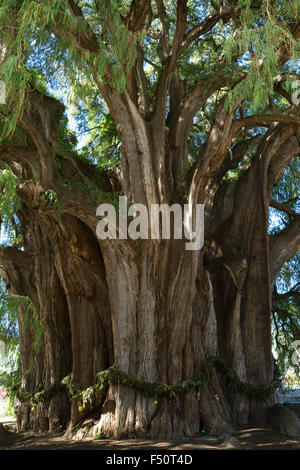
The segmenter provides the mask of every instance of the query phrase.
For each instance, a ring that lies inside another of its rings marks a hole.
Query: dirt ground
[[[249,426],[235,432],[234,436],[227,442],[220,443],[217,438],[210,436],[206,436],[199,438],[192,438],[179,441],[165,441],[143,440],[137,439],[120,441],[114,440],[96,440],[86,439],[78,441],[66,439],[62,435],[23,433],[17,433],[8,430],[13,427],[5,424],[5,429],[0,435],[0,450],[112,450],[116,451],[127,450],[215,450],[233,449],[231,450],[300,450],[300,439],[296,439],[281,435],[266,427],[261,427]]]

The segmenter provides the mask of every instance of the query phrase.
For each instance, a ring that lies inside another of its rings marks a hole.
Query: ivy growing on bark
[[[45,400],[50,400],[56,395],[63,392],[67,393],[71,400],[76,400],[81,411],[86,408],[92,408],[98,405],[110,385],[117,386],[124,386],[132,389],[142,396],[149,398],[153,398],[157,405],[159,399],[165,397],[170,400],[179,394],[185,393],[194,388],[201,390],[211,378],[211,375],[214,368],[221,373],[230,389],[235,393],[260,400],[266,400],[270,394],[276,390],[281,384],[281,374],[276,366],[274,376],[272,383],[266,386],[252,386],[241,381],[235,371],[228,365],[226,361],[219,357],[211,357],[206,359],[202,365],[201,370],[196,376],[185,380],[173,386],[162,383],[150,383],[142,379],[135,378],[113,367],[107,370],[99,372],[97,376],[96,384],[84,390],[81,389],[80,385],[73,382],[71,375],[65,377],[58,383],[54,384],[46,390],[42,390],[33,394],[21,388],[19,384],[13,385],[10,390],[17,395],[18,399],[33,406]]]

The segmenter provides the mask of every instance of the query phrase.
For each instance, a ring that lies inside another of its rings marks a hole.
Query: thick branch
[[[219,182],[226,173],[230,170],[235,169],[244,158],[259,145],[263,138],[263,135],[259,134],[247,139],[237,143],[232,149],[228,152],[226,157],[221,164],[214,178],[214,182]]]
[[[292,217],[297,217],[298,215],[296,212],[291,209],[290,209],[283,204],[280,203],[274,200],[273,199],[270,203],[270,206],[282,212],[283,212]]]
[[[221,19],[225,20],[226,18],[227,20],[231,17],[235,10],[235,8],[231,6],[226,7],[221,7],[219,12],[208,16],[204,21],[190,30],[186,35],[183,44],[182,42],[181,53],[182,53],[188,48],[190,44],[201,36],[205,34],[213,28]]]
[[[208,81],[198,80],[192,89],[184,96],[180,100],[180,89],[177,98],[178,102],[176,107],[175,99],[173,100],[167,123],[170,129],[169,134],[169,140],[172,151],[172,155],[175,175],[180,175],[183,169],[187,164],[187,144],[190,131],[193,125],[194,118],[197,113],[204,105],[212,94],[221,87],[219,79]]]
[[[294,287],[287,292],[280,294],[276,291],[273,295],[273,301],[277,301],[290,298],[291,297],[296,297],[300,296],[299,287],[300,287],[300,283],[297,283]]]
[[[232,128],[233,132],[236,132],[238,129],[243,128],[268,127],[273,123],[282,123],[289,124],[300,125],[300,119],[298,116],[288,115],[277,115],[272,114],[268,115],[258,115],[241,118],[233,121]]]
[[[288,46],[286,42],[280,46],[280,47],[277,54],[279,64],[281,66],[287,62],[290,59],[291,53],[289,45]],[[295,40],[299,40],[300,38],[300,21],[296,21],[298,22],[293,23],[290,27],[291,34]]]
[[[177,16],[176,27],[172,46],[170,54],[165,64],[157,84],[156,91],[156,98],[154,119],[157,123],[157,127],[161,127],[165,119],[166,100],[170,76],[176,67],[177,61],[181,53],[180,50],[182,42],[183,41],[187,24],[187,0],[177,0]]]
[[[286,228],[279,233],[272,236],[270,240],[270,272],[271,284],[274,284],[284,264],[290,259],[297,255],[300,249],[300,216],[298,215]]]
[[[268,169],[268,191],[271,198],[272,190],[275,183],[280,179],[289,163],[300,151],[300,146],[298,140],[296,136],[296,130],[291,127],[289,129],[291,136],[288,136],[288,138],[282,139],[282,143],[278,151],[273,156]]]
[[[99,48],[96,35],[95,35],[90,26],[86,23],[86,30],[81,30],[79,35],[73,35],[74,38],[79,45],[85,49],[94,52],[98,52]],[[68,3],[71,13],[76,17],[84,19],[84,16],[82,11],[78,4],[72,0],[69,0]]]
[[[167,15],[163,0],[156,0],[157,9],[159,17],[162,23],[162,33],[160,36],[160,43],[163,55],[166,57],[168,56],[170,52],[169,41],[169,24],[167,19]]]
[[[172,71],[174,64],[178,57],[180,50],[181,45],[184,38],[186,28],[187,24],[187,14],[188,10],[187,5],[187,0],[177,0],[177,17],[175,33],[171,51],[171,57],[172,57],[170,66]]]
[[[33,88],[28,98],[30,101],[31,107],[30,112],[24,113],[23,114],[20,119],[20,124],[32,139],[37,149],[40,158],[41,176],[41,183],[46,185],[52,182],[53,178],[53,149],[57,147],[58,143],[57,132],[64,109],[64,105],[54,98],[44,95]]]
[[[127,25],[128,29],[134,32],[137,32],[147,28],[147,27],[151,22],[152,15],[151,4],[151,0],[132,0],[129,12],[125,20],[125,24]]]
[[[293,102],[291,97],[289,93],[282,87],[281,83],[276,83],[274,86],[274,90],[282,96],[288,101],[290,105],[293,105]]]

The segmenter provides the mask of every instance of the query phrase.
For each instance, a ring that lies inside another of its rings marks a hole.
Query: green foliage
[[[58,147],[55,152],[59,155],[63,154],[64,155],[71,155],[75,156],[75,152],[74,150],[78,142],[76,135],[68,127],[68,120],[66,116],[67,115],[63,115],[58,130],[58,136],[59,140]],[[56,157],[54,163],[55,167],[59,167],[61,165]]]
[[[120,138],[117,131],[115,123],[110,114],[104,114],[100,122],[98,121],[99,117],[97,116],[89,116],[89,136],[85,146],[81,150],[80,154],[89,153],[92,158],[97,160],[99,167],[104,169],[108,169],[117,165],[120,164],[121,157],[120,150]]]
[[[201,370],[196,376],[185,380],[173,386],[162,383],[151,383],[147,382],[142,378],[137,379],[115,368],[110,368],[97,374],[97,383],[84,390],[77,384],[72,381],[72,375],[68,376],[58,383],[53,385],[48,389],[35,393],[28,392],[20,387],[15,387],[14,390],[20,400],[32,404],[36,404],[41,401],[48,400],[58,393],[66,392],[69,396],[71,400],[77,400],[80,412],[87,408],[91,408],[100,402],[109,385],[117,386],[122,385],[133,389],[142,396],[149,398],[154,398],[154,403],[158,405],[158,401],[161,397],[174,398],[177,394],[185,393],[194,388],[201,388],[210,380],[213,369],[215,368],[222,373],[228,385],[234,393],[238,393],[259,400],[265,400],[281,383],[279,372],[277,368],[275,369],[273,382],[266,386],[255,386],[244,383],[240,380],[235,372],[227,363],[227,362],[219,357],[211,357],[202,362]]]
[[[300,157],[298,156],[293,158],[289,165],[286,169],[282,177],[273,189],[273,199],[281,203],[283,203],[286,208],[299,213],[300,207],[299,183],[300,177]],[[274,214],[281,217],[282,224],[288,224],[290,221],[290,217],[285,213],[274,210]],[[275,228],[272,233],[276,231]]]
[[[59,225],[61,224],[61,220],[64,209],[64,205],[63,204],[60,200],[57,194],[54,190],[48,190],[42,194],[39,199],[39,207],[42,208],[49,208],[52,212]],[[58,229],[58,227],[56,227],[55,232],[55,234]]]
[[[6,361],[3,368],[0,372],[0,385],[10,390],[8,395],[10,404],[12,406],[15,394],[15,389],[21,381],[21,369],[19,345],[19,330],[17,318],[17,314],[21,313],[23,320],[23,329],[32,328],[34,338],[32,344],[32,355],[30,361],[30,368],[34,370],[35,366],[34,354],[39,350],[41,343],[43,331],[37,317],[37,311],[31,300],[27,297],[17,296],[10,296],[7,292],[5,287],[3,281],[0,281],[0,339],[6,343]]]
[[[119,4],[118,0],[97,0],[97,8],[91,4],[83,9],[86,15],[78,16],[70,14],[68,0],[44,0],[40,2],[33,0],[18,2],[3,0],[0,9],[0,28],[2,32],[2,40],[6,47],[6,55],[1,66],[0,77],[6,83],[7,95],[7,107],[12,113],[10,117],[6,122],[2,137],[15,131],[17,122],[27,103],[26,97],[31,87],[36,85],[45,86],[42,77],[45,72],[45,63],[41,63],[34,72],[29,64],[31,55],[41,50],[47,55],[48,69],[53,75],[58,65],[75,89],[78,82],[78,73],[83,71],[90,80],[92,69],[97,70],[100,81],[102,77],[109,75],[112,85],[119,94],[127,88],[127,76],[136,58],[136,37],[127,30],[120,15]],[[73,37],[89,36],[92,43],[93,52],[83,47],[78,47],[74,44]],[[60,30],[57,38],[51,41],[51,48],[49,48],[49,35],[51,30]],[[101,35],[99,28],[101,24]]]
[[[5,361],[2,365],[2,369],[0,371],[0,386],[9,389],[13,388],[15,384],[20,383],[21,377],[21,370],[18,337],[17,311],[22,303],[19,298],[13,298],[8,295],[2,280],[0,280],[0,340],[4,341],[6,348]],[[9,402],[9,409],[13,406],[14,392],[8,394]]]
[[[235,27],[224,42],[223,53],[229,64],[239,58],[240,72],[247,72],[247,77],[235,86],[233,90],[228,93],[227,101],[230,108],[243,99],[250,100],[252,111],[258,111],[267,107],[270,94],[273,90],[274,77],[278,74],[279,65],[278,60],[278,49],[280,45],[285,46],[290,51],[291,59],[298,59],[300,51],[300,43],[292,37],[289,27],[289,23],[295,21],[299,14],[297,2],[293,0],[284,0],[276,2],[276,6],[272,6],[269,0],[262,0],[261,4],[259,9],[251,8],[252,0],[242,0],[237,4],[237,9],[241,8],[241,16],[235,23]]]
[[[166,59],[162,51],[162,40],[154,39],[151,31],[161,32],[164,27],[168,29],[166,41],[169,48],[172,43],[176,28],[176,3],[165,0],[165,25],[163,26],[156,2],[152,2],[153,18],[150,30],[134,34],[127,30],[122,15],[127,15],[130,5],[130,1],[105,0],[75,1],[82,13],[72,13],[66,0],[52,0],[15,2],[10,0],[2,0],[0,11],[0,27],[6,50],[6,57],[0,71],[0,79],[4,79],[7,86],[6,120],[3,135],[12,134],[16,127],[17,121],[29,102],[27,98],[30,88],[35,87],[41,90],[51,92],[64,99],[67,92],[69,103],[77,107],[76,119],[85,121],[88,138],[81,150],[81,156],[87,156],[106,169],[120,163],[120,142],[113,122],[99,95],[99,89],[105,80],[119,93],[126,91],[128,75],[135,62],[137,42],[147,57],[143,68],[147,79],[149,97],[154,104],[157,83]],[[259,5],[249,0],[237,1],[235,18],[229,22],[218,22],[215,27],[185,50],[179,60],[177,73],[183,81],[187,92],[201,77],[206,83],[222,79],[223,83],[222,92],[227,94],[228,107],[233,108],[238,101],[246,101],[249,110],[261,110],[268,107],[269,96],[273,94],[273,80],[280,70],[277,51],[279,46],[285,45],[291,53],[291,63],[299,57],[299,43],[291,36],[290,25],[299,17],[298,6],[294,0],[278,0],[274,6],[269,0],[262,0]],[[195,27],[209,15],[215,12],[212,3],[207,0],[188,2],[188,31]],[[60,139],[59,151],[72,151],[76,143],[76,137],[71,133]],[[190,142],[194,144],[202,133],[196,133],[194,127]],[[289,64],[281,72],[291,72],[293,67]],[[288,87],[293,79],[292,74],[284,86]],[[214,106],[212,102],[209,113],[213,116]],[[89,42],[89,47],[85,45],[85,40]]]
[[[15,389],[16,385],[20,383],[22,377],[20,357],[19,348],[15,348],[13,351],[12,348],[8,354],[7,364],[6,362],[6,368],[0,371],[0,386],[8,390],[8,396],[7,394],[8,402],[8,413],[13,416],[13,409],[14,399],[16,394]]]
[[[294,352],[292,345],[293,341],[300,340],[300,320],[299,316],[300,308],[300,253],[297,256],[285,263],[277,280],[273,295],[273,341],[278,359],[278,365],[283,373],[289,370],[293,370],[299,374],[300,370],[300,366],[292,362],[292,356]],[[280,203],[289,210],[299,214],[300,205],[299,190],[300,166],[300,160],[297,156],[290,163],[279,182],[273,189],[273,199]],[[277,222],[272,224],[270,232],[272,235],[281,230],[292,221],[293,216],[276,209],[272,209],[270,219],[270,224],[274,218]]]
[[[0,163],[0,191],[1,195],[0,202],[0,219],[2,227],[6,233],[9,242],[16,244],[20,241],[19,237],[19,233],[17,229],[18,224],[15,215],[20,206],[20,201],[16,191],[17,187],[17,180],[10,168],[6,165]]]
[[[300,264],[300,253],[297,256],[285,264],[276,283],[276,292],[274,293],[273,312],[273,339],[276,350],[278,363],[280,369],[283,373],[288,370],[293,371],[298,374],[300,373],[300,365],[293,362],[292,357],[295,350],[292,345],[293,341],[300,340],[300,321],[299,317],[300,305],[300,272],[299,268]],[[281,294],[277,295],[279,291]]]
[[[37,317],[37,312],[36,308],[29,297],[21,296],[10,296],[6,292],[2,282],[1,283],[2,294],[0,302],[0,332],[2,332],[1,337],[8,343],[13,342],[15,345],[18,338],[17,315],[18,311],[22,311],[23,319],[23,325],[24,329],[31,327],[34,333],[34,340],[32,344],[33,350],[38,350],[40,346],[43,331]]]
[[[17,316],[16,318],[18,308],[22,305],[22,303],[19,298],[9,296],[5,289],[2,280],[0,283],[1,292],[0,307],[0,339],[7,344],[12,344],[16,345],[18,342],[18,335]]]
[[[106,439],[106,437],[104,433],[105,432],[101,432],[97,434],[96,434],[94,438],[92,439],[97,440],[101,440]]]

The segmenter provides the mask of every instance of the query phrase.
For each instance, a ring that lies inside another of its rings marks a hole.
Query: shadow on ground
[[[0,450],[121,450],[151,450],[155,449],[166,450],[214,450],[218,449],[222,450],[226,449],[247,450],[281,450],[279,449],[300,450],[300,440],[281,435],[273,431],[271,428],[255,426],[248,426],[235,432],[233,437],[226,442],[220,443],[216,437],[210,436],[206,436],[199,438],[189,438],[179,441],[161,441],[136,439],[119,441],[115,440],[101,440],[95,441],[90,439],[86,439],[79,441],[65,439],[62,435],[49,434],[17,433],[9,430],[10,425],[6,425],[4,429],[0,434]]]

